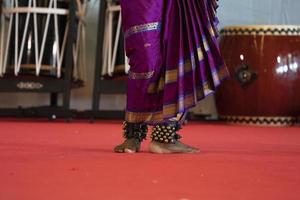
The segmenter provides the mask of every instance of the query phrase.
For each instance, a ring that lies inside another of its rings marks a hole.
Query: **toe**
[[[114,148],[114,152],[119,153],[123,153],[124,151],[124,147],[123,149],[122,145],[119,145]]]

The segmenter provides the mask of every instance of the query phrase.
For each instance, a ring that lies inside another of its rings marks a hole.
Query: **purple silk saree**
[[[125,35],[126,52],[131,66],[128,79],[126,117],[126,121],[131,122],[143,122],[151,124],[160,123],[184,113],[202,99],[213,92],[220,83],[228,74],[219,50],[217,39],[217,31],[216,26],[218,21],[215,14],[217,6],[216,0],[121,0],[123,27]]]

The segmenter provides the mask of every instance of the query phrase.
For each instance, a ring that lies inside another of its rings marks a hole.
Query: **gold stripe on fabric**
[[[163,90],[165,84],[173,83],[178,81],[178,69],[173,69],[175,70],[167,70],[166,73],[165,77],[160,79],[158,84],[156,83],[151,83],[148,88],[147,90],[149,94],[157,93]],[[187,73],[191,71],[192,71],[192,65],[190,60],[189,60],[184,63],[184,72]],[[166,80],[163,79],[165,78]]]
[[[166,84],[171,83],[177,82],[178,80],[178,69],[173,69],[175,70],[167,70],[166,73],[165,78],[166,76]],[[187,73],[191,71],[192,71],[192,64],[190,60],[189,60],[184,63],[184,72]]]
[[[174,116],[174,114],[177,114],[177,104],[172,104],[168,105],[165,105],[163,108],[164,117],[165,116],[169,116],[167,117],[171,116]]]
[[[173,69],[175,70],[167,70],[166,72],[165,79],[165,83],[167,84],[172,83],[177,81],[178,77],[178,69]]]
[[[209,31],[211,35],[211,36],[215,37],[216,36],[214,28],[211,26],[209,27]]]
[[[154,123],[162,122],[164,119],[172,117],[176,117],[178,113],[178,103],[173,103],[175,104],[166,105],[163,107],[163,111],[153,112],[126,112],[126,121],[133,123],[143,122]],[[185,108],[191,107],[192,106],[196,104],[193,93],[192,95],[187,95],[185,98],[181,100],[183,103]]]
[[[161,91],[163,91],[164,87],[165,84],[177,82],[178,78],[178,70],[176,69],[174,70],[167,70],[166,73],[165,77],[163,77],[160,79],[158,84],[156,83],[151,83],[148,88],[147,90],[149,94],[157,93]],[[192,65],[189,59],[185,64],[184,62],[184,72],[187,73],[191,71],[192,71]],[[166,82],[165,80],[166,78]]]
[[[202,49],[200,48],[197,49],[197,54],[199,61],[202,61],[204,59],[204,55]]]
[[[157,93],[161,91],[163,91],[165,83],[165,81],[163,77],[161,78],[160,79],[158,84],[156,83],[151,83],[148,88],[147,91],[150,95],[151,94]]]
[[[163,115],[162,111],[158,112],[130,112],[126,111],[125,117],[126,121],[131,123],[146,122],[158,122],[163,121]]]
[[[179,113],[178,112],[179,105],[184,105],[184,108],[187,108],[192,106],[196,104],[195,99],[193,94],[191,94],[186,96],[178,102],[173,104],[167,105],[166,105],[162,108],[164,109],[163,112],[164,116],[168,116],[167,117],[171,116],[175,116]]]
[[[224,66],[217,71],[213,73],[212,74],[214,82],[215,83],[220,83],[220,81],[229,76],[229,73],[226,67]],[[164,90],[164,87],[166,83],[162,77],[157,85],[157,83],[151,83],[148,88],[147,92],[150,94],[158,93],[159,92]],[[205,96],[206,95],[209,94],[214,90],[208,89],[211,87],[207,84],[206,83],[203,87]],[[185,73],[191,72],[192,68],[190,61],[188,61],[185,65]],[[168,70],[166,74],[166,78],[167,76],[172,77],[168,79],[170,80],[175,75],[172,75],[172,74],[174,70]],[[173,79],[172,82],[166,82],[169,83],[173,83],[177,81],[177,79]],[[203,95],[204,94],[201,94],[201,98]],[[170,71],[170,75],[169,73]]]
[[[184,104],[185,108],[189,107],[196,104],[196,100],[194,95],[189,95],[185,97]]]
[[[134,34],[136,34],[142,32],[151,31],[160,29],[160,22],[152,22],[150,23],[142,24],[134,26],[125,31],[125,38],[130,36]]]
[[[135,123],[140,122],[157,123],[162,121],[167,118],[176,117],[179,111],[183,108],[185,109],[193,106],[197,103],[198,99],[202,99],[205,96],[215,91],[212,88],[208,83],[204,83],[201,88],[197,88],[196,92],[197,98],[194,95],[194,93],[186,96],[182,99],[181,99],[176,103],[168,105],[164,105],[162,111],[154,112],[126,112],[126,121]],[[218,68],[220,69],[213,74],[213,78],[218,84],[223,79],[229,76],[229,73],[225,65]],[[148,88],[148,93],[155,93],[159,91],[164,89],[165,83],[163,76],[158,83],[152,83]],[[178,74],[177,70],[168,70],[165,77],[168,77],[168,81],[175,81],[176,76],[176,82],[178,78],[177,74]],[[184,67],[184,72],[188,72],[192,70],[192,65],[190,60],[185,62]]]
[[[159,82],[160,83],[151,83],[149,86],[147,91],[151,94],[156,93],[163,90],[165,84],[174,83],[178,81],[178,69],[173,69],[175,70],[167,70],[165,76],[165,81],[162,77]],[[229,75],[229,72],[228,72],[226,67],[224,66],[222,67],[221,67],[219,71],[212,74],[214,82],[218,82]],[[192,71],[192,64],[191,60],[187,60],[184,64],[184,73],[187,73]],[[203,60],[204,59],[203,54],[203,52],[201,48],[198,48],[197,51],[199,61]],[[212,91],[208,91],[209,94]]]
[[[204,40],[203,42],[204,48],[206,52],[210,50],[209,47],[207,40]]]

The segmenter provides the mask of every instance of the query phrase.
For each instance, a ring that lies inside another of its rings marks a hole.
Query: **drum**
[[[0,57],[0,76],[12,73],[16,75],[23,74],[31,74],[61,77],[64,70],[65,56],[68,28],[69,0],[18,0],[12,1],[8,0],[4,0],[3,12],[1,16],[1,35],[0,44],[1,48]],[[77,13],[78,19],[76,22],[76,30],[74,30],[74,45],[73,53],[75,69],[78,62],[79,52],[78,48],[81,41],[82,32],[83,27],[82,18],[85,11],[83,6],[86,1],[77,1]]]
[[[102,48],[103,49],[102,54],[103,59],[102,64],[102,74],[103,78],[112,79],[119,78],[123,76],[127,73],[129,69],[129,65],[126,61],[125,55],[124,40],[124,35],[121,29],[121,9],[120,4],[118,0],[107,0],[106,14],[104,24],[104,40]]]
[[[226,27],[221,31],[220,46],[224,58],[231,75],[230,79],[224,82],[217,92],[216,97],[217,109],[221,118],[231,122],[263,124],[290,124],[295,122],[300,115],[300,37],[300,26],[234,26],[232,27]]]

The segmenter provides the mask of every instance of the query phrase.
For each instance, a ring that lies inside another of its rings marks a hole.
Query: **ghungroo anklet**
[[[152,141],[154,141],[162,143],[174,143],[180,139],[181,137],[178,133],[177,135],[177,131],[181,129],[181,126],[176,122],[171,122],[169,123],[161,124],[154,126],[152,130],[151,137]]]
[[[123,121],[123,131],[124,131],[123,135],[125,139],[129,139],[134,138],[138,140],[141,142],[146,139],[148,128],[146,124],[142,123],[130,123],[125,121],[124,123]]]

